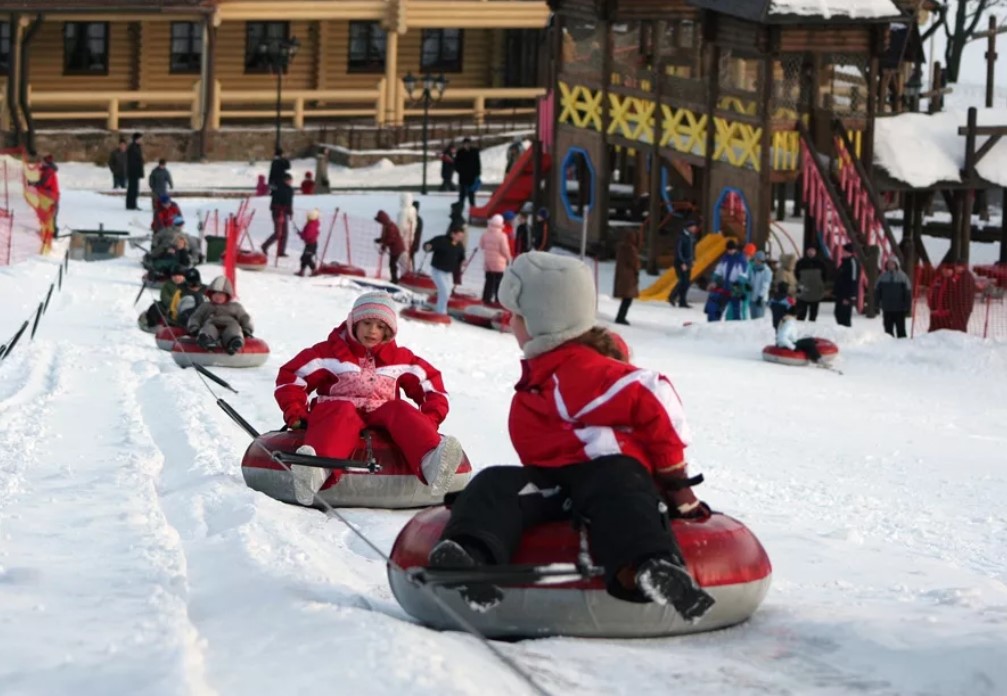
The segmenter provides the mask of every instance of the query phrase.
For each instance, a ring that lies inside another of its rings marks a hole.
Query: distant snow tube
[[[414,272],[407,272],[399,277],[398,285],[411,291],[421,294],[431,294],[436,292],[436,286],[431,276],[425,274]]]
[[[453,293],[449,298],[447,308],[449,315],[455,318],[461,318],[465,310],[470,307],[481,305],[480,299],[467,295]],[[430,308],[436,306],[437,297],[436,293],[427,297],[426,304]]]
[[[427,323],[447,325],[453,323],[450,316],[437,313],[437,312],[419,307],[411,306],[405,308],[400,311],[400,316],[405,318]]]
[[[260,251],[247,251],[239,250],[236,255],[236,260],[235,265],[244,270],[262,270],[268,265],[268,258],[266,254]]]
[[[470,305],[461,312],[458,318],[466,323],[484,328],[493,329],[493,324],[494,320],[499,321],[505,312],[505,310],[488,306],[480,303]]]
[[[559,635],[578,637],[604,637],[613,638],[654,637],[714,630],[744,622],[758,609],[770,586],[772,566],[762,545],[747,527],[729,516],[717,513],[705,520],[673,520],[673,527],[689,569],[699,584],[715,598],[717,604],[695,625],[682,619],[672,607],[628,602],[609,596],[601,578],[549,585],[503,587],[504,600],[489,613],[474,612],[455,589],[436,587],[431,590],[490,639]],[[429,552],[438,540],[449,518],[449,510],[439,507],[418,513],[401,531],[392,549],[388,573],[391,589],[405,611],[426,625],[439,629],[458,628],[448,615],[406,576],[404,569],[426,566]],[[569,522],[553,522],[526,530],[513,564],[575,563],[580,539]]]
[[[424,507],[441,504],[443,495],[432,495],[429,488],[412,473],[399,450],[384,431],[371,430],[372,451],[381,469],[374,473],[353,473],[334,470],[319,493],[320,499],[332,507],[370,507],[394,509]],[[241,468],[245,482],[251,488],[286,503],[297,504],[291,474],[281,465],[270,458],[270,453],[276,451],[293,452],[303,443],[304,431],[273,431],[261,435],[253,441],[243,456]],[[472,477],[472,468],[466,456],[457,470],[449,492],[461,491]],[[362,437],[349,459],[366,464],[366,440]]]
[[[810,363],[804,352],[771,345],[765,347],[761,353],[764,361],[793,366],[804,366]],[[820,338],[814,338],[816,344],[824,362],[831,362],[839,352],[839,348],[833,342]]]
[[[139,314],[137,320],[138,328],[145,333],[154,334],[163,326],[163,322],[160,319],[156,325],[149,325],[147,322],[147,312],[145,311]]]
[[[167,351],[171,351],[177,339],[187,335],[186,329],[182,327],[160,326],[155,333],[155,341],[159,349]]]
[[[225,350],[217,348],[211,350],[207,350],[201,347],[193,337],[184,336],[177,339],[171,349],[172,357],[176,363],[183,367],[187,367],[193,364],[198,364],[207,367],[224,367],[243,368],[258,367],[265,363],[269,356],[269,348],[265,341],[255,337],[246,337],[242,350],[230,356]]]
[[[511,324],[511,320],[512,316],[511,312],[505,310],[502,313],[492,320],[492,327],[497,330],[504,333],[512,333]]]
[[[357,277],[366,277],[366,271],[359,267],[339,262],[322,263],[312,274],[312,276],[327,275],[339,275]]]

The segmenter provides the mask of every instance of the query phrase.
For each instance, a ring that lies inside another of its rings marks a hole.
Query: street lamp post
[[[268,38],[261,41],[257,48],[259,54],[272,72],[276,74],[277,78],[276,113],[276,124],[275,147],[278,152],[281,148],[281,132],[282,82],[283,76],[299,49],[300,45],[298,39],[292,37],[288,39],[284,38]]]
[[[428,191],[427,160],[428,154],[429,109],[431,103],[440,101],[443,97],[447,82],[443,74],[435,77],[429,73],[425,74],[419,82],[410,72],[402,79],[408,99],[412,102],[422,102],[423,106],[422,137],[423,144],[422,171],[422,180],[421,195],[427,195]],[[415,90],[422,84],[422,92],[417,95]]]

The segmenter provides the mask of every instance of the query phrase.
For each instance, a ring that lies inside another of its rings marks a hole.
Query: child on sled
[[[511,440],[523,466],[496,466],[482,470],[455,501],[441,541],[430,551],[430,566],[456,570],[482,564],[507,564],[518,547],[525,527],[573,514],[585,520],[595,562],[604,568],[607,592],[626,601],[671,604],[686,619],[700,618],[714,602],[689,574],[667,519],[668,512],[679,517],[706,517],[710,509],[696,498],[689,487],[699,481],[687,477],[685,451],[690,435],[679,399],[668,378],[620,360],[613,336],[595,325],[594,285],[590,269],[576,259],[534,251],[519,256],[505,273],[499,292],[500,302],[513,313],[512,330],[524,353],[523,370],[512,401],[509,422]],[[460,587],[469,604],[486,611],[500,601],[500,591],[491,585]]]
[[[796,306],[791,306],[786,311],[777,329],[776,346],[804,353],[811,362],[824,368],[825,364],[820,362],[822,357],[814,338],[807,337],[798,339],[798,328],[797,319],[798,311]]]
[[[219,276],[213,280],[206,291],[209,302],[202,303],[189,317],[186,326],[189,334],[197,337],[197,341],[202,348],[210,350],[221,346],[231,356],[244,348],[244,338],[253,334],[253,324],[250,316],[240,303],[234,300],[234,291],[231,283],[225,276]]]
[[[456,438],[439,435],[437,431],[450,409],[440,374],[433,366],[396,343],[397,317],[393,298],[385,292],[371,292],[358,297],[346,321],[332,331],[327,340],[305,349],[279,369],[275,397],[290,428],[306,428],[305,445],[297,450],[301,454],[340,459],[349,458],[357,443],[361,430],[368,427],[384,428],[402,452],[413,473],[439,494],[447,490],[464,453]],[[323,468],[293,465],[296,501],[309,506],[330,473]],[[399,397],[400,390],[418,405],[418,409]],[[309,403],[308,396],[314,391],[316,396]]]

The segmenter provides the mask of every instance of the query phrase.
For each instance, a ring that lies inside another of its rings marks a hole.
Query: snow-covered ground
[[[0,694],[266,694],[323,691],[351,694],[526,694],[526,686],[467,635],[429,631],[411,621],[390,595],[382,561],[346,528],[318,513],[281,504],[245,488],[238,466],[249,439],[222,413],[191,370],[181,370],[135,326],[139,257],[100,263],[72,262],[63,292],[55,296],[34,342],[20,345],[0,366]],[[774,584],[762,608],[748,624],[706,635],[654,640],[536,639],[497,646],[555,694],[1007,694],[1007,483],[1004,476],[1007,346],[944,332],[898,343],[881,333],[880,322],[857,317],[851,330],[835,326],[827,310],[814,331],[840,344],[843,375],[763,363],[758,356],[772,334],[768,321],[707,325],[697,312],[658,304],[633,306],[624,334],[638,364],[668,373],[685,402],[695,436],[689,461],[708,478],[700,493],[711,505],[743,520],[759,535],[774,564]],[[477,467],[516,461],[505,430],[509,399],[520,368],[513,338],[469,326],[434,327],[401,321],[400,339],[443,370],[453,406],[443,430],[460,437]],[[277,366],[343,320],[357,292],[324,279],[296,279],[286,270],[239,274],[239,292],[273,354],[264,368],[219,372],[241,392],[225,398],[260,430],[281,424],[271,392]],[[36,259],[0,271],[0,336],[5,338],[34,310],[56,273],[56,259]],[[122,211],[122,199],[67,190],[61,214],[71,227],[128,228],[138,214]],[[345,514],[386,552],[411,513],[353,509]],[[317,199],[363,217],[396,203],[394,193]],[[423,201],[428,227],[442,228],[450,198],[432,195]],[[617,302],[602,294],[598,316],[603,324],[613,317]],[[232,202],[185,200],[183,209],[226,207]],[[611,266],[601,270],[602,293],[611,289]]]

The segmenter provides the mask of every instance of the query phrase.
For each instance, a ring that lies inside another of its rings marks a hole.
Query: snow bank
[[[772,0],[770,12],[773,15],[788,15],[815,16],[827,18],[840,17],[847,17],[855,19],[886,18],[899,16],[900,12],[891,0]]]

